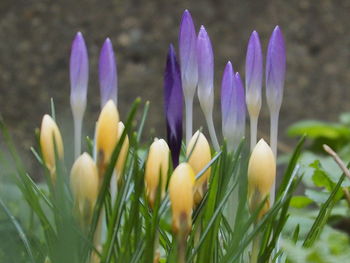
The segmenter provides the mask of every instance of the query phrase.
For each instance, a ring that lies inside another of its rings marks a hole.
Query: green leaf
[[[287,134],[292,137],[296,136],[300,136],[304,134],[313,139],[321,137],[331,139],[337,139],[343,137],[349,138],[350,134],[349,133],[349,129],[345,126],[340,124],[334,123],[329,123],[320,121],[312,120],[305,120],[296,123],[288,128]]]
[[[291,200],[290,206],[296,208],[303,208],[307,206],[313,202],[310,198],[303,196],[293,196]]]

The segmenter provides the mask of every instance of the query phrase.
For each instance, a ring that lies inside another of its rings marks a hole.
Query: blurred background
[[[77,31],[82,31],[87,44],[90,62],[90,74],[87,113],[85,117],[85,133],[92,136],[93,125],[98,115],[100,101],[97,74],[97,63],[100,49],[106,36],[111,38],[117,58],[119,87],[119,107],[121,119],[125,120],[129,107],[136,97],[151,101],[151,107],[143,139],[149,141],[155,136],[166,136],[163,113],[163,74],[167,49],[170,43],[177,45],[177,36],[183,9],[190,9],[198,30],[201,24],[205,25],[213,44],[215,56],[215,116],[217,133],[221,134],[220,100],[220,85],[222,73],[227,60],[232,60],[235,70],[244,75],[246,46],[250,35],[254,29],[259,32],[265,54],[269,37],[275,25],[280,25],[285,36],[287,48],[287,72],[284,99],[280,117],[280,136],[282,149],[293,148],[294,141],[287,138],[285,131],[289,125],[300,119],[313,118],[336,121],[339,113],[350,110],[350,20],[350,0],[298,0],[281,1],[273,0],[204,0],[200,1],[170,0],[105,0],[58,0],[1,0],[0,5],[0,110],[27,162],[35,174],[33,158],[28,148],[35,144],[34,129],[40,126],[42,115],[50,111],[50,97],[54,98],[57,118],[67,145],[71,141],[73,132],[69,100],[70,87],[69,78],[69,59],[71,43]],[[269,122],[265,100],[259,125],[260,136],[267,137]],[[195,104],[195,128],[206,127],[196,97]]]

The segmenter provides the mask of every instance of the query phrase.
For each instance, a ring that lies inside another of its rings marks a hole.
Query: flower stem
[[[250,116],[250,147],[251,151],[252,151],[256,144],[257,140],[257,132],[258,120],[258,116]]]
[[[193,96],[191,98],[187,97],[185,98],[185,102],[186,120],[186,145],[188,145],[193,133]]]
[[[78,118],[74,118],[74,155],[75,159],[79,157],[81,153],[81,143],[82,125],[82,118],[76,117]]]
[[[259,252],[260,248],[260,235],[258,234],[254,237],[253,242],[251,256],[250,263],[257,263],[258,261]]]
[[[278,131],[278,125],[279,113],[278,111],[276,112],[271,112],[270,115],[270,145],[273,152],[276,160],[277,160],[277,151]],[[270,203],[271,207],[274,203],[275,199],[275,186],[276,182],[274,181],[273,185],[270,192]]]
[[[220,150],[220,148],[216,134],[214,125],[213,120],[212,113],[206,116],[206,120],[208,127],[209,132],[213,146],[216,152]]]

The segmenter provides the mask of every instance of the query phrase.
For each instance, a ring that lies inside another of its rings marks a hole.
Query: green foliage
[[[73,198],[69,188],[67,168],[60,162],[57,168],[57,178],[54,184],[43,163],[40,150],[31,149],[34,157],[43,167],[45,175],[45,183],[35,183],[26,172],[4,123],[0,120],[0,128],[17,172],[6,172],[0,185],[0,239],[8,239],[0,245],[0,262],[44,262],[47,257],[52,263],[73,262],[90,262],[91,257],[97,257],[102,262],[151,262],[158,254],[161,262],[178,262],[179,244],[171,229],[171,211],[168,194],[163,200],[159,190],[154,207],[150,209],[146,196],[144,182],[145,159],[148,147],[140,144],[144,124],[146,120],[150,103],[146,103],[139,123],[136,118],[140,100],[136,100],[132,106],[125,125],[125,129],[112,155],[111,161],[106,170],[91,223],[83,226],[74,213]],[[308,168],[312,169],[310,181],[316,186],[325,190],[322,198],[311,192],[306,196],[293,196],[305,172],[299,161],[305,139],[302,138],[291,156],[276,195],[276,201],[262,218],[258,220],[258,215],[268,198],[258,205],[258,209],[250,214],[247,204],[247,170],[249,155],[243,140],[234,153],[228,152],[225,145],[213,156],[212,161],[196,176],[197,180],[210,166],[211,174],[208,190],[200,204],[194,209],[192,217],[192,228],[187,239],[185,253],[187,262],[249,262],[252,243],[259,239],[259,262],[275,261],[287,258],[293,263],[290,251],[299,250],[309,257],[313,246],[318,244],[318,238],[324,238],[323,228],[328,229],[326,224],[333,215],[338,201],[343,198],[342,191],[344,176],[331,176],[323,166],[322,162],[313,161]],[[122,179],[115,197],[111,196],[109,188],[115,165],[126,134],[130,139],[130,147]],[[294,212],[309,206],[313,202],[320,204],[320,211],[303,217],[309,223],[307,228],[296,222],[298,218]],[[87,149],[93,152],[93,141],[87,137]],[[341,254],[334,243],[329,250],[334,254]],[[96,234],[102,231],[100,247],[96,241]],[[235,207],[231,207],[228,201],[233,196],[235,201]],[[2,151],[0,157],[5,164],[9,163]],[[286,240],[281,238],[290,231],[292,238]],[[54,105],[52,101],[52,108],[54,113]]]

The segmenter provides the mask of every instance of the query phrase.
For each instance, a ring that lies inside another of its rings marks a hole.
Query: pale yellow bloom
[[[128,151],[129,147],[129,139],[127,135],[126,135],[125,139],[124,139],[122,147],[118,157],[115,170],[116,170],[117,178],[117,182],[121,181],[120,180],[120,176],[124,168]],[[117,142],[119,142],[121,136],[125,128],[124,124],[120,121],[118,124],[118,133]]]
[[[63,159],[64,152],[63,148],[63,144],[61,134],[57,125],[53,119],[49,115],[45,114],[42,120],[40,134],[40,145],[44,162],[46,166],[49,170],[53,180],[55,180],[56,172],[56,161],[55,150],[56,148],[58,158]]]
[[[88,153],[83,153],[75,162],[71,170],[70,179],[70,184],[72,192],[74,196],[74,201],[76,209],[79,211],[80,216],[86,219],[90,219],[97,199],[99,186],[99,179],[98,174],[97,167],[95,163]]]
[[[165,189],[167,181],[167,177],[169,166],[169,155],[170,151],[168,146],[164,139],[155,139],[153,143],[151,144],[149,152],[146,163],[145,172],[145,179],[146,193],[151,206],[152,208],[156,199],[160,177],[161,175],[161,183],[162,181],[161,190],[161,198],[163,198],[165,193]]]
[[[254,211],[259,205],[268,195],[273,184],[275,180],[276,174],[276,164],[274,155],[271,149],[267,143],[262,139],[256,144],[253,150],[250,157],[248,168],[248,190],[250,209]],[[266,204],[260,213],[260,217],[267,212],[269,208],[269,204],[267,200]]]
[[[211,153],[210,146],[205,136],[198,130],[193,136],[190,141],[187,147],[186,155],[190,157],[188,161],[196,175],[211,161]],[[194,201],[197,205],[202,199],[204,195],[207,190],[209,177],[211,172],[211,168],[208,168],[204,174],[195,182],[194,191]]]
[[[109,100],[105,105],[102,110],[99,116],[96,126],[96,143],[97,163],[99,172],[99,176],[102,177],[110,161],[112,153],[116,146],[118,138],[118,131],[119,115],[116,107],[113,101]]]
[[[192,219],[193,197],[193,192],[195,179],[195,175],[191,166],[187,163],[180,163],[174,171],[171,177],[169,184],[169,192],[171,204],[172,212],[172,224],[174,233],[186,234],[190,231],[192,224]]]

